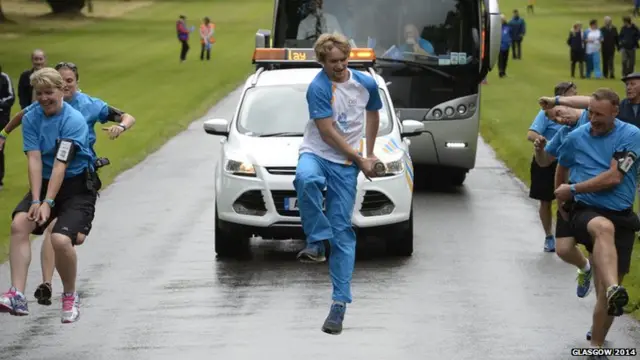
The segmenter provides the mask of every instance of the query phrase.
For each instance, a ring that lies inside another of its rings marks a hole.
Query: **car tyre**
[[[461,170],[455,169],[457,170],[451,170],[449,174],[449,183],[453,186],[462,186],[466,179],[467,174],[467,170],[465,170],[459,169]]]
[[[408,220],[397,225],[398,230],[393,232],[395,234],[399,234],[396,238],[396,236],[387,240],[387,251],[389,255],[396,256],[400,256],[407,257],[412,255],[413,251],[413,204],[412,206],[410,216]]]
[[[214,249],[218,256],[222,258],[233,257],[243,255],[249,252],[250,248],[250,237],[243,232],[235,231],[231,231],[222,227],[221,225],[221,221],[218,216],[217,205],[215,209]]]

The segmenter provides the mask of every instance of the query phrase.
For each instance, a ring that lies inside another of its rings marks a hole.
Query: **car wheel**
[[[250,248],[250,241],[249,236],[242,232],[234,231],[221,227],[221,222],[218,216],[217,207],[216,205],[215,210],[214,250],[219,257],[235,257],[249,252]]]
[[[397,225],[398,230],[393,232],[393,233],[398,235],[388,239],[387,242],[387,251],[389,255],[396,256],[411,256],[413,252],[413,207],[408,220]]]
[[[462,186],[466,179],[467,172],[466,168],[465,170],[461,169],[456,169],[454,170],[450,170],[449,177],[449,183],[453,186]]]

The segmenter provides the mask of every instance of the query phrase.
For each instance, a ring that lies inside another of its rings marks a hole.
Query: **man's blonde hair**
[[[30,83],[33,88],[42,87],[48,87],[61,90],[64,88],[64,83],[63,79],[57,70],[50,67],[46,67],[41,69],[34,72],[30,77]]]
[[[335,48],[339,49],[342,52],[347,56],[349,56],[351,52],[351,46],[347,38],[343,35],[339,33],[335,33],[331,34],[325,33],[320,36],[317,40],[314,45],[314,50],[316,58],[319,62],[323,62],[326,60],[328,53],[332,51]]]

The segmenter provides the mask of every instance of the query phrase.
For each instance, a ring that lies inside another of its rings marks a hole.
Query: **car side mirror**
[[[228,131],[229,124],[228,120],[219,118],[210,119],[205,121],[203,126],[204,130],[207,134],[222,136],[228,137],[229,133],[229,129]]]
[[[414,120],[403,120],[401,124],[402,124],[402,128],[401,135],[403,137],[411,137],[420,135],[424,130],[424,125],[422,122]]]

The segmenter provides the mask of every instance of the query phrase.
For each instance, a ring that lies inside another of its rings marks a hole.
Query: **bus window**
[[[329,32],[338,32],[347,36],[355,47],[374,48],[377,57],[399,59],[409,57],[413,60],[422,61],[435,65],[463,65],[479,59],[479,46],[473,38],[473,31],[480,28],[479,3],[475,0],[291,0],[279,0],[274,33],[274,47],[312,47],[319,34]],[[448,64],[439,63],[437,58],[454,53]]]

